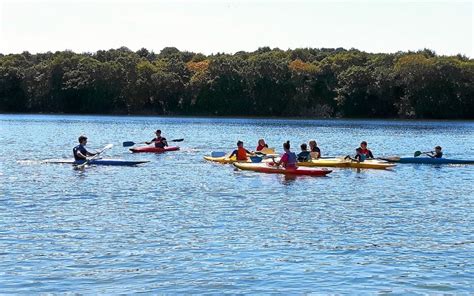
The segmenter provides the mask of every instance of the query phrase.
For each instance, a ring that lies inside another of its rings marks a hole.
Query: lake
[[[192,293],[230,294],[375,293],[474,293],[474,166],[464,165],[441,166],[401,164],[392,170],[335,169],[328,177],[303,177],[293,178],[235,170],[233,166],[208,163],[202,157],[212,151],[232,151],[240,138],[247,148],[254,150],[259,137],[280,151],[283,141],[290,140],[296,152],[300,144],[315,138],[325,157],[353,154],[360,141],[366,140],[376,157],[395,155],[412,156],[415,150],[428,151],[441,144],[446,157],[474,159],[474,121],[310,120],[39,115],[0,115],[0,133],[4,147],[0,152],[0,289],[2,294],[66,293],[71,292],[101,294],[137,293],[175,294]],[[103,157],[151,161],[138,167],[116,167],[92,166],[80,171],[68,165],[40,163],[45,159],[72,157],[72,150],[81,134],[88,135],[88,150],[99,149],[110,143],[115,145]],[[184,138],[180,151],[163,154],[131,154],[122,145],[123,141],[150,141],[158,128],[167,139]]]

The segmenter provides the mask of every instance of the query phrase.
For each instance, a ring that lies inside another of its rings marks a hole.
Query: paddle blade
[[[180,139],[174,139],[170,141],[172,142],[181,142],[185,140],[182,138]]]
[[[136,144],[134,143],[136,142],[130,141],[125,141],[127,142],[123,142],[123,147],[130,147]]]
[[[420,151],[415,151],[414,153],[414,157],[417,157],[421,155],[423,153]]]
[[[266,154],[275,154],[275,148],[263,148],[261,151],[261,153]]]
[[[211,157],[217,158],[219,157],[223,157],[227,154],[224,152],[213,152],[215,151],[211,152]]]

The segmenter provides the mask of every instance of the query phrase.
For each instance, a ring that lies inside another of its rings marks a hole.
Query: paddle
[[[88,159],[83,163],[75,166],[76,169],[82,169],[93,160],[98,158],[98,156],[106,150],[112,148],[113,146],[113,144],[107,144],[103,149],[98,152],[92,157]]]
[[[276,153],[274,148],[265,148],[260,151],[253,152],[258,156],[261,156],[269,158],[274,157],[276,157],[280,155]]]
[[[432,153],[432,151],[427,152],[415,151],[414,153],[414,157],[417,157],[423,154]]]
[[[123,143],[123,147],[129,147],[133,146],[137,144],[147,144],[147,142],[136,142],[138,143],[131,141],[126,141],[124,142]],[[181,142],[185,140],[183,139],[174,139],[172,140],[168,141],[170,142]]]
[[[218,152],[214,151],[212,152],[211,153],[211,157],[215,158],[224,157],[226,154],[226,152],[216,151]]]
[[[373,159],[379,160],[391,162],[398,162],[400,161],[400,157],[398,156],[389,156],[385,157],[378,157]]]

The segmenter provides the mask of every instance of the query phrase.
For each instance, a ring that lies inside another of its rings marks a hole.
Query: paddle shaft
[[[146,144],[149,142],[136,142],[130,141],[127,141],[123,142],[123,147],[128,147],[133,146],[137,144]],[[168,142],[181,142],[185,140],[183,139],[173,139]]]
[[[86,159],[86,161],[85,162],[81,164],[76,166],[76,169],[81,169],[83,168],[93,160],[98,158],[98,156],[106,150],[111,148],[114,146],[111,144],[107,144],[103,149],[98,152],[92,157],[90,159]]]

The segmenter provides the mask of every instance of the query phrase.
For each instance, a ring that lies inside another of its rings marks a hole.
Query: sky
[[[388,53],[428,48],[441,55],[452,55],[461,54],[474,58],[473,16],[474,12],[474,1],[442,1],[368,0],[324,1],[216,0],[157,0],[122,1],[102,0],[69,1],[35,0],[0,0],[0,54],[28,52],[34,53],[69,49],[78,52],[88,52],[125,46],[135,51],[143,47],[158,52],[165,47],[175,46],[179,49],[207,54],[222,52],[252,51],[264,46],[292,49],[305,47],[320,48],[355,48],[363,51]]]

